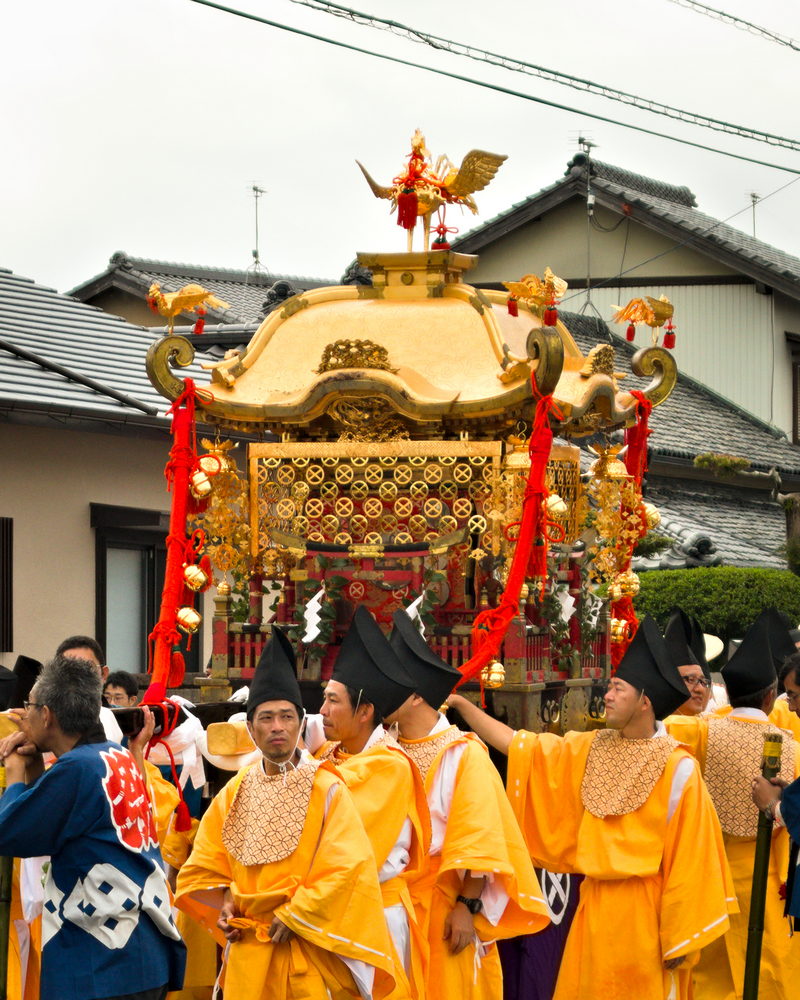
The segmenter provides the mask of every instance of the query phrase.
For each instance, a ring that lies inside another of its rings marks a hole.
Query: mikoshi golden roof
[[[211,399],[203,408],[205,418],[238,430],[266,430],[324,438],[346,435],[364,438],[394,436],[427,437],[466,431],[477,437],[496,434],[532,414],[532,371],[540,393],[552,393],[563,415],[560,431],[578,435],[625,425],[634,418],[635,399],[619,386],[612,344],[601,344],[584,357],[564,324],[545,326],[538,306],[519,301],[517,317],[508,313],[506,293],[478,289],[464,281],[463,273],[476,265],[477,257],[443,250],[420,252],[358,255],[359,263],[373,272],[373,285],[334,286],[304,291],[267,316],[245,349],[209,366]],[[150,348],[147,363],[150,380],[167,398],[176,399],[184,387],[174,368],[191,364],[195,352],[185,337],[167,336]],[[671,352],[655,346],[638,351],[631,363],[633,373],[654,377],[643,393],[656,405],[668,397],[678,374]]]

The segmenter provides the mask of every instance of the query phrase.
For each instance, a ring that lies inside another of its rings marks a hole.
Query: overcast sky
[[[182,0],[20,0],[4,9],[2,209],[0,265],[64,291],[104,270],[112,252],[212,266],[246,268],[254,245],[253,183],[267,189],[260,208],[261,258],[271,272],[337,279],[356,251],[405,249],[405,235],[389,220],[387,203],[374,200],[353,161],[358,157],[383,184],[399,171],[415,127],[423,129],[433,154],[445,152],[456,162],[473,146],[509,155],[495,180],[477,199],[482,221],[561,177],[582,133],[596,143],[595,158],[693,189],[702,210],[720,219],[747,209],[731,223],[752,232],[749,191],[764,197],[794,179],[791,174],[734,160],[459,82],[347,51]],[[353,0],[357,9],[706,115],[800,139],[800,54],[665,0],[561,0],[557,4],[526,0],[462,0],[460,5],[422,0]],[[286,0],[231,0],[231,6],[339,40],[800,170],[800,154],[674,122],[540,80],[489,67],[320,13]],[[757,206],[758,237],[800,257],[800,180]],[[709,4],[800,40],[800,6],[785,0],[708,0]],[[465,232],[477,221],[452,209],[447,221]],[[541,271],[547,261],[530,261],[530,269]]]

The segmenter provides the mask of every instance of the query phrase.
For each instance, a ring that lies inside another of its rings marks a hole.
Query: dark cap
[[[7,707],[19,708],[23,706],[24,701],[28,700],[31,691],[42,669],[42,663],[28,656],[19,655],[13,668],[13,673],[16,678],[16,686]]]
[[[363,605],[358,605],[350,627],[344,638],[335,663],[332,679],[341,683],[359,692],[361,700],[374,705],[377,718],[382,719],[396,711],[409,696],[414,693],[414,683],[373,617]]]
[[[614,676],[629,683],[645,694],[652,704],[656,719],[662,719],[671,714],[688,699],[687,688],[678,671],[666,642],[654,620],[647,615],[641,621],[634,637],[616,671]]]
[[[393,617],[393,628],[389,641],[405,669],[412,677],[415,692],[437,711],[455,686],[461,679],[461,673],[432,651],[420,633],[417,627],[404,610],[398,610]]]
[[[722,670],[722,676],[730,698],[737,699],[756,694],[764,690],[777,681],[775,649],[772,644],[773,638],[780,644],[783,632],[788,643],[788,631],[773,607],[762,612],[748,630],[738,647]],[[785,657],[781,657],[776,663],[781,663]]]
[[[302,698],[297,678],[295,653],[289,640],[279,628],[273,626],[271,638],[264,648],[253,676],[247,701],[246,712],[249,719],[258,706],[265,702],[284,700],[296,705],[299,715],[303,714]]]

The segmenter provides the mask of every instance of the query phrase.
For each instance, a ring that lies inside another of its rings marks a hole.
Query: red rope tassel
[[[416,226],[418,207],[418,197],[414,189],[406,189],[397,196],[397,224],[408,231],[412,229]]]
[[[636,400],[636,423],[625,431],[625,444],[627,448],[625,458],[626,469],[636,483],[637,492],[641,493],[641,485],[647,470],[647,441],[651,433],[648,425],[653,403],[640,391],[635,390],[631,393]],[[638,622],[630,596],[624,596],[611,604],[610,613],[613,618],[628,621],[630,625],[629,638],[626,642],[612,643],[611,651],[612,665],[615,669],[624,655],[638,627]],[[633,546],[631,546],[623,570],[629,570],[631,563]],[[642,523],[641,538],[647,531],[645,519],[640,512]]]
[[[496,657],[511,621],[517,613],[522,585],[531,568],[545,571],[536,575],[545,576],[547,546],[544,537],[543,502],[546,494],[545,472],[553,437],[549,419],[552,414],[558,421],[564,418],[549,395],[541,397],[532,374],[533,391],[538,398],[529,445],[531,464],[523,502],[523,515],[506,586],[497,607],[484,610],[474,620],[472,631],[473,655],[461,667],[462,678],[458,686],[478,676],[484,667]],[[541,540],[541,552],[533,553]]]

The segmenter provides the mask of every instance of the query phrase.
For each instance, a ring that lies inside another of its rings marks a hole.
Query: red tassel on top
[[[558,312],[556,306],[551,303],[545,308],[543,316],[543,322],[546,327],[555,327],[558,320]]]
[[[626,338],[628,342],[633,342],[635,338],[635,327],[633,323],[630,323],[626,330]]]
[[[518,302],[516,298],[510,295],[507,300],[507,309],[509,314],[514,317],[518,316]]]
[[[671,321],[669,321],[665,327],[665,331],[663,344],[665,348],[671,349],[674,348],[676,340],[675,329]]]
[[[204,333],[206,309],[202,307],[197,308],[198,317],[193,328],[193,334],[199,335]]]
[[[397,196],[397,224],[407,230],[415,228],[417,219],[418,199],[416,192],[412,189],[406,189]]]

